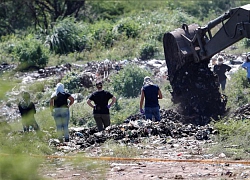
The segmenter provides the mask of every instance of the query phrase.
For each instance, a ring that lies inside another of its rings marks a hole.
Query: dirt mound
[[[176,71],[174,79],[170,82],[173,90],[172,95],[172,101],[178,105],[178,112],[186,116],[190,117],[189,123],[190,122],[197,125],[203,125],[209,123],[211,120],[211,118],[217,120],[219,116],[223,115],[226,110],[227,97],[219,92],[218,79],[211,70],[208,66],[208,62],[203,62],[201,63],[186,63],[180,70]]]

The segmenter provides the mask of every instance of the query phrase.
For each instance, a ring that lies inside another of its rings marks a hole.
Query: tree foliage
[[[38,0],[34,1],[30,0],[26,0],[26,1],[25,5],[28,7],[36,26],[37,25],[46,29],[48,29],[51,24],[51,23],[56,22],[59,18],[63,19],[67,17],[71,16],[76,18],[77,17],[80,10],[84,7],[85,1],[85,0],[78,1],[66,0]]]
[[[31,17],[27,8],[22,1],[0,1],[0,36],[1,36],[16,32],[15,31],[15,30],[20,29],[25,29],[29,26],[31,25],[30,17]]]
[[[233,0],[225,1],[226,0],[210,1],[187,1],[189,2],[169,0],[167,2],[161,1],[144,1],[140,0],[136,1],[131,0],[110,2],[105,0],[98,0],[92,1],[88,0],[82,1],[60,0],[25,0],[21,1],[0,1],[0,21],[1,53],[12,43],[9,37],[16,37],[22,39],[29,34],[41,34],[35,38],[49,45],[51,51],[58,55],[80,54],[78,59],[83,61],[92,59],[99,60],[104,58],[113,59],[130,59],[136,57],[140,59],[164,58],[162,40],[164,33],[179,27],[184,23],[188,24],[192,23],[205,24],[197,19],[204,19],[208,17],[211,20],[235,5],[243,5]],[[4,52],[2,60],[12,61],[13,55],[8,53]],[[246,41],[245,45],[248,46],[248,42]]]
[[[26,28],[32,26],[35,28],[40,27],[44,29],[48,29],[53,27],[53,23],[60,19],[71,16],[76,18],[81,10],[84,9],[85,0],[78,1],[64,0],[35,0],[37,1],[29,0],[25,0],[21,1],[0,1],[0,20],[1,24],[0,29],[0,35],[4,35],[15,32],[17,30]]]

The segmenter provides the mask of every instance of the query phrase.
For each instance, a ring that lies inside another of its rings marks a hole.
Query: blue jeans
[[[161,119],[160,118],[160,114],[159,107],[145,107],[145,113],[146,119],[148,119],[152,120],[154,116],[155,121],[160,121]]]
[[[68,127],[70,115],[69,110],[68,108],[55,108],[54,111],[54,117],[56,125],[58,137],[61,142],[63,141],[63,135],[64,137],[66,142],[70,141],[69,140],[69,132]]]

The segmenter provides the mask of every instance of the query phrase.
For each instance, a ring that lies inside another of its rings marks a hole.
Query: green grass
[[[250,98],[249,93],[250,95],[250,89],[247,80],[246,75],[246,71],[245,69],[241,69],[236,73],[234,74],[228,82],[226,89],[226,94],[228,97],[228,107],[229,107],[233,110],[234,110],[240,106],[249,102]]]
[[[227,157],[229,157],[233,159],[249,159],[250,157],[249,151],[250,149],[250,144],[248,140],[250,136],[249,130],[250,126],[250,124],[249,120],[241,120],[227,119],[225,118],[214,124],[215,129],[217,129],[219,133],[219,134],[213,137],[213,140],[218,143],[217,144],[209,148],[208,152],[213,154],[218,155],[223,152]]]
[[[218,135],[214,136],[214,141],[218,143],[210,148],[209,147],[209,152],[218,155],[221,153],[227,154],[225,155],[234,159],[249,159],[250,157],[249,151],[250,149],[249,137],[250,135],[249,131],[250,125],[249,119],[245,119],[239,120],[233,117],[229,117],[231,113],[235,112],[236,109],[248,103],[250,99],[249,98],[250,88],[247,83],[246,72],[244,69],[239,70],[239,71],[232,75],[231,79],[229,80],[226,88],[226,92],[225,92],[228,97],[228,102],[227,106],[229,109],[229,115],[223,118],[219,121],[212,124],[219,133]]]
[[[40,162],[41,164],[41,159],[37,158],[33,158],[27,154],[25,155],[18,154],[16,155],[6,155],[3,159],[3,155],[0,159],[0,180],[16,180],[20,179],[31,180],[42,180],[43,178],[38,173],[38,169]]]

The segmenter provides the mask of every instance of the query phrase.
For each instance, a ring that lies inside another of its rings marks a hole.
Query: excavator
[[[214,55],[220,52],[228,47],[244,38],[250,38],[250,4],[234,8],[233,8],[217,18],[211,21],[206,25],[202,27],[196,24],[187,25],[183,23],[182,27],[170,32],[166,32],[163,37],[164,54],[168,70],[168,78],[173,89],[173,99],[176,101],[180,101],[180,97],[185,95],[183,94],[188,94],[192,88],[187,84],[195,84],[198,88],[197,82],[193,82],[185,79],[188,73],[198,74],[201,69],[206,69],[206,66]],[[196,94],[198,94],[202,91],[209,91],[203,84],[199,84],[200,90],[196,90]],[[194,112],[201,114],[201,109],[196,110],[198,105],[193,105],[191,108],[193,113]],[[220,92],[215,95],[212,95],[212,100],[217,99],[220,103],[221,101],[217,96],[221,96]],[[184,104],[195,98],[195,94],[189,96],[189,98]],[[189,67],[198,67],[193,69],[198,72],[190,72]],[[211,79],[212,73],[209,77],[205,76],[207,79]],[[181,85],[184,81],[185,80],[187,85]],[[204,100],[199,104],[204,106]],[[187,109],[185,105],[181,108]],[[199,81],[199,79],[195,79],[195,81]],[[208,106],[204,108],[208,109]]]
[[[196,24],[187,25],[183,23],[182,27],[170,32],[165,33],[163,38],[163,42],[165,58],[167,64],[168,70],[168,75],[171,82],[174,78],[175,72],[191,59],[196,63],[210,59],[214,55],[228,47],[233,44],[244,38],[250,38],[250,4],[248,4],[243,6],[231,9],[227,12],[214,20],[208,23],[206,26],[202,27]],[[213,36],[211,31],[219,24],[221,24],[221,27]]]

